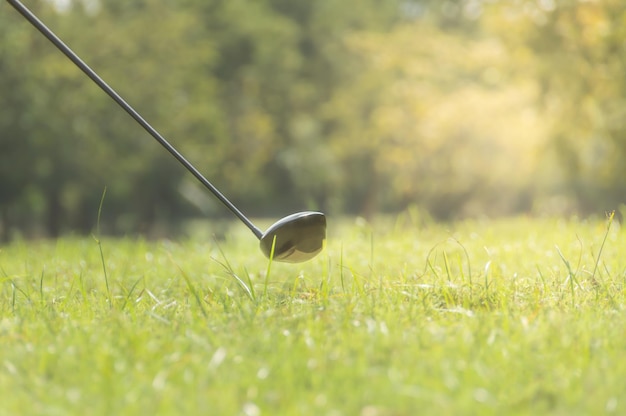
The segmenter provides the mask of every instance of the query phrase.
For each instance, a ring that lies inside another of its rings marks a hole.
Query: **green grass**
[[[0,414],[62,415],[67,414],[363,415],[464,414],[624,414],[626,410],[626,255],[626,231],[604,219],[589,221],[521,218],[497,221],[469,221],[445,225],[422,223],[417,216],[404,215],[392,220],[380,219],[372,227],[362,221],[329,219],[329,240],[325,251],[311,262],[296,265],[273,263],[269,269],[249,231],[234,223],[227,239],[218,243],[201,235],[180,241],[128,239],[62,239],[57,241],[19,242],[0,248]]]

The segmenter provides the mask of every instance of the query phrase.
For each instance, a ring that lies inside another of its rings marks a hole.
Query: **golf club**
[[[214,186],[136,111],[48,28],[27,8],[19,0],[7,0],[16,10],[63,53],[120,106],[169,152],[235,215],[247,226],[260,241],[260,247],[265,256],[274,260],[293,263],[306,261],[312,258],[322,250],[326,236],[326,219],[323,213],[310,211],[296,213],[283,218],[276,222],[264,233],[258,228]]]

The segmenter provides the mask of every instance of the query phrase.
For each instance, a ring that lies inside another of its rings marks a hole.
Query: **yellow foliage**
[[[507,189],[501,196],[512,195],[530,186],[540,150],[546,139],[546,124],[534,106],[540,90],[532,79],[515,77],[510,51],[495,37],[464,39],[421,23],[401,26],[389,33],[352,35],[347,41],[353,51],[361,56],[367,69],[351,88],[341,92],[332,105],[333,111],[340,121],[359,119],[361,124],[346,124],[341,136],[336,138],[345,154],[364,148],[372,149],[375,159],[374,168],[402,199],[427,199],[432,195],[444,193],[463,195],[466,201],[495,197],[492,193]]]

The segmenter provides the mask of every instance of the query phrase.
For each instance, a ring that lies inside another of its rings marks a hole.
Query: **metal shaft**
[[[136,121],[156,140],[168,151],[234,214],[260,239],[263,233],[234,205],[211,183],[184,157],[155,129],[132,107],[75,53],[57,36],[27,8],[19,0],[6,0],[10,4],[79,68]]]

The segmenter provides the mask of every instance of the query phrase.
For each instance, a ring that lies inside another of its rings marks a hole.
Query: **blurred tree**
[[[149,229],[159,218],[174,222],[184,204],[175,192],[185,172],[143,131],[59,52],[14,13],[10,17],[11,24],[2,27],[17,33],[26,31],[30,44],[17,45],[24,52],[27,71],[15,72],[23,82],[12,90],[16,94],[4,97],[7,106],[18,113],[24,129],[11,135],[12,140],[23,144],[19,154],[30,154],[32,183],[45,202],[46,226],[48,235],[57,236],[65,226],[88,232],[94,224],[100,197],[105,186],[109,187],[105,217],[122,219],[118,224],[112,223],[110,230],[126,231],[138,227]],[[167,130],[182,136],[188,148],[215,125],[219,125],[219,115],[211,101],[211,80],[195,76],[211,58],[212,48],[197,32],[198,23],[192,11],[179,10],[167,19],[162,19],[162,1],[125,2],[105,2],[94,9],[81,7],[81,3],[70,3],[62,11],[54,10],[49,3],[37,5],[36,13],[82,57],[149,120],[159,120]],[[5,166],[23,175],[27,170],[9,160]],[[9,144],[10,125],[3,128],[3,145]],[[118,6],[125,9],[122,22],[113,14]],[[3,70],[2,81],[11,82],[12,73]],[[8,194],[8,177],[2,177],[2,189]],[[135,210],[128,221],[130,206]],[[15,50],[15,45],[8,45],[7,50]],[[173,38],[169,33],[179,33]]]
[[[465,215],[496,214],[530,209],[528,194],[535,165],[535,150],[545,137],[544,128],[533,105],[539,90],[531,80],[516,77],[515,66],[518,62],[495,34],[479,32],[467,37],[440,30],[440,22],[422,18],[414,22],[396,26],[392,32],[358,34],[347,40],[352,51],[360,55],[365,69],[348,87],[341,89],[328,106],[327,114],[339,126],[334,133],[335,153],[342,158],[347,183],[364,215],[369,215],[381,209],[393,209],[417,203],[427,208],[438,218],[447,219]],[[362,174],[355,180],[354,171]]]
[[[276,212],[276,206],[285,212],[304,207],[328,209],[337,185],[337,161],[332,153],[328,132],[333,127],[318,116],[330,96],[351,77],[353,68],[346,68],[347,52],[343,39],[346,34],[358,29],[375,28],[390,24],[397,13],[397,3],[393,1],[384,2],[368,1],[355,8],[348,4],[326,0],[313,2],[276,0],[250,2],[235,0],[231,1],[198,2],[197,7],[205,12],[205,26],[210,37],[217,40],[219,57],[213,73],[220,81],[220,99],[229,122],[227,134],[231,150],[223,159],[231,163],[224,170],[229,175],[228,188],[236,190],[236,200],[254,202],[257,213]],[[249,177],[256,177],[256,182],[250,182]]]
[[[207,151],[207,139],[218,136],[217,132],[223,129],[223,115],[215,98],[215,80],[205,71],[215,58],[215,48],[213,40],[203,35],[200,17],[192,9],[175,7],[161,0],[134,0],[102,3],[96,12],[82,14],[82,20],[86,22],[85,35],[81,41],[84,49],[81,53],[104,78],[160,132],[206,174],[210,176],[214,151]],[[91,117],[99,122],[96,126],[99,146],[107,142],[109,151],[99,174],[107,188],[107,206],[113,206],[109,213],[114,231],[123,232],[132,229],[149,232],[156,223],[175,225],[189,213],[188,203],[179,195],[180,182],[190,177],[175,160],[102,92],[97,90],[99,104]],[[90,45],[101,45],[95,49]]]
[[[23,88],[26,81],[25,70],[28,66],[28,58],[24,51],[29,47],[30,37],[27,31],[13,29],[10,24],[11,20],[3,12],[0,16],[0,35],[5,41],[0,44],[0,105],[0,179],[0,240],[8,241],[15,218],[15,206],[25,192],[31,180],[31,171],[27,168],[33,165],[28,149],[29,144],[25,137],[25,119],[23,115],[27,107],[25,94]]]
[[[624,77],[626,70],[626,25],[626,3],[614,0],[604,0],[595,2],[540,2],[534,12],[522,16],[534,24],[534,30],[529,32],[529,43],[538,59],[537,75],[541,80],[543,109],[552,121],[553,151],[565,171],[567,181],[561,189],[569,194],[584,214],[615,209],[621,204],[626,202],[626,165],[622,162],[626,157],[626,85]]]

